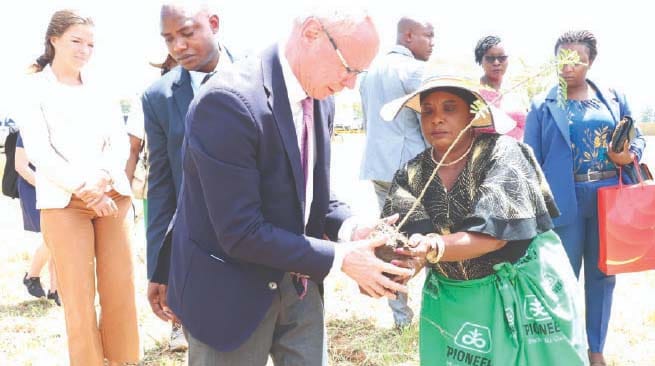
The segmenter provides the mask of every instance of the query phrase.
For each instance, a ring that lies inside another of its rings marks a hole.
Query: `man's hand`
[[[402,268],[383,261],[376,257],[374,253],[375,248],[382,245],[386,242],[387,238],[381,237],[373,239],[351,243],[350,245],[344,245],[339,247],[347,251],[344,258],[341,270],[358,283],[362,291],[375,298],[386,297],[395,300],[397,291],[407,293],[407,287],[388,278],[383,273],[393,274],[403,278],[413,276],[413,271],[408,269]]]
[[[147,295],[151,308],[155,315],[164,321],[172,321],[173,323],[180,324],[179,320],[169,307],[168,307],[166,298],[167,292],[167,285],[151,282],[148,283]]]
[[[367,239],[374,230],[379,222],[382,221],[389,225],[392,225],[398,220],[399,216],[398,214],[394,214],[394,215],[386,217],[382,219],[369,220],[365,222],[360,223],[354,228],[352,236],[350,240],[355,241]]]

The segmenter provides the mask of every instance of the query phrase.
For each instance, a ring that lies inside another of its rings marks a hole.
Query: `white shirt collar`
[[[47,64],[42,70],[41,72],[48,81],[53,82],[60,83],[53,71],[51,65]],[[87,73],[83,68],[80,72],[81,85],[86,85],[89,79]]]
[[[278,51],[283,77],[289,99],[290,104],[293,108],[294,104],[300,104],[303,99],[307,98],[307,94],[302,87],[300,83],[293,72],[289,63],[285,55],[286,44],[283,41],[278,44]]]
[[[199,71],[191,71],[190,69],[189,73],[191,78],[191,82],[192,88],[195,94],[200,86],[204,78],[208,73]],[[216,65],[213,71],[218,71],[220,65],[225,62],[231,63],[230,59],[227,54],[223,53],[219,48],[219,60]]]

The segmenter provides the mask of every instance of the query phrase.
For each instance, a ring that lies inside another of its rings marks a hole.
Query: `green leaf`
[[[470,113],[475,114],[475,119],[482,118],[483,118],[489,113],[489,109],[488,105],[484,102],[478,99],[476,99],[471,105],[470,109]]]

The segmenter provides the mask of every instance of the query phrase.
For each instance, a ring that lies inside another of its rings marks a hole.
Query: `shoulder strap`
[[[140,152],[140,159],[138,160],[143,160],[146,165],[148,164],[148,155],[149,157],[148,149],[147,138],[145,134],[144,135],[141,143]]]

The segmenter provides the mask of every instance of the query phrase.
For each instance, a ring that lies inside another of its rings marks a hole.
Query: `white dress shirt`
[[[43,71],[27,76],[25,92],[17,99],[16,121],[19,126],[27,155],[36,168],[37,209],[64,208],[69,204],[72,193],[89,178],[103,171],[108,173],[113,182],[113,188],[119,193],[126,196],[132,195],[125,171],[126,162],[129,156],[129,142],[122,116],[119,103],[106,96],[105,89],[90,82],[84,76],[82,85],[71,86],[58,81],[49,65]]]
[[[202,83],[203,80],[208,73],[197,71],[189,70],[190,77],[191,81],[191,86],[193,91],[194,97],[197,93],[199,88]]]
[[[290,65],[284,54],[284,48],[280,46],[279,51],[282,72],[286,87],[292,114],[299,150],[302,151],[302,138],[304,126],[303,115],[303,111],[301,103],[308,96],[293,73]],[[316,146],[314,128],[312,128],[307,137],[307,148],[308,154],[307,161],[308,167],[311,167],[307,175],[306,190],[305,195],[304,220],[305,226],[308,222],[313,199],[313,184],[314,178],[313,174],[315,165]]]
[[[286,87],[290,105],[298,143],[299,151],[302,150],[303,112],[301,102],[308,96],[293,73],[290,65],[285,55],[285,51],[284,43],[280,43],[278,49],[284,82]],[[313,200],[313,175],[316,159],[316,142],[315,133],[316,127],[314,127],[308,137],[308,166],[313,168],[307,175],[306,193],[304,223],[307,224]],[[353,218],[348,218],[342,225],[338,234],[339,240],[344,241],[349,241],[356,222]],[[335,255],[332,266],[328,275],[332,274],[341,270],[345,253],[340,246],[335,246]]]

